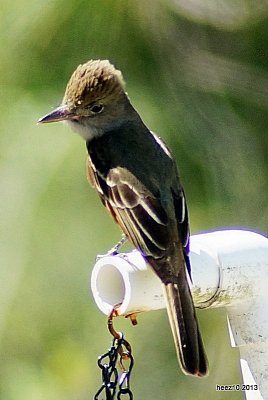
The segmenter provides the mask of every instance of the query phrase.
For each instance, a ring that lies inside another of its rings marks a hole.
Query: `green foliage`
[[[267,82],[267,9],[264,1],[257,0],[254,9],[241,0],[214,2],[195,0],[190,2],[153,0],[147,1],[99,0],[1,1],[0,31],[2,40],[0,72],[1,76],[0,165],[1,196],[0,201],[1,228],[0,357],[0,397],[6,400],[91,399],[101,379],[94,359],[109,346],[110,339],[105,326],[105,317],[100,314],[88,292],[89,271],[97,253],[102,253],[118,240],[119,232],[100,205],[96,195],[88,186],[84,174],[85,149],[83,142],[63,125],[36,127],[36,119],[60,102],[68,78],[77,65],[91,58],[108,58],[123,71],[130,97],[147,124],[169,144],[177,158],[188,199],[192,232],[229,226],[244,227],[265,232],[267,228],[267,126],[268,120]],[[175,398],[220,399],[228,395],[215,392],[215,384],[239,383],[238,350],[230,348],[224,312],[215,309],[198,313],[211,367],[211,376],[205,380],[186,378],[179,373],[165,311],[140,316],[136,329],[124,320],[117,322],[132,345],[136,360],[132,385],[136,398],[157,399]],[[228,393],[229,399],[241,399],[241,393]]]

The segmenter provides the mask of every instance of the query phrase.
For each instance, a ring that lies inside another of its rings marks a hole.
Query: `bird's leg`
[[[118,243],[114,244],[116,245],[112,247],[107,253],[107,255],[114,255],[118,254],[118,251],[123,244],[127,241],[127,238],[125,234],[122,234],[121,238],[118,242]]]
[[[108,256],[118,255],[118,251],[123,244],[128,240],[125,234],[124,235],[123,233],[121,238],[107,253],[103,254],[97,256],[97,259],[100,258]]]

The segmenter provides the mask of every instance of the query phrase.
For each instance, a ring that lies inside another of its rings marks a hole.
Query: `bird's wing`
[[[88,181],[91,185],[92,187],[96,189],[98,193],[103,204],[106,206],[104,193],[100,184],[98,175],[96,169],[94,165],[91,161],[90,157],[88,156],[86,159],[86,176]],[[115,218],[114,214],[113,217]]]
[[[97,171],[93,169],[89,159],[88,163],[87,174],[89,180],[97,190],[104,204],[109,210],[116,221],[135,247],[139,249],[144,255],[158,258],[163,256],[170,243],[170,236],[168,222],[168,218],[159,198],[152,194],[128,169],[121,167],[116,167],[111,169],[105,178],[100,176]]]
[[[146,256],[151,256],[155,258],[162,257],[168,247],[170,242],[170,238],[168,222],[168,218],[159,198],[153,195],[127,168],[117,167],[110,170],[106,179],[106,199],[116,216],[117,221],[123,230],[135,246]]]
[[[180,241],[183,247],[184,257],[188,272],[191,278],[191,268],[189,258],[190,238],[190,234],[188,218],[188,213],[186,200],[185,195],[182,188],[179,192],[176,190],[172,191],[174,206],[177,223],[177,227]]]

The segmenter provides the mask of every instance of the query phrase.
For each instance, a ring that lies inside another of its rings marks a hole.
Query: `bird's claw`
[[[107,253],[103,254],[98,254],[96,258],[97,260],[104,257],[113,256],[118,255],[119,253],[118,251],[121,246],[127,241],[127,238],[125,234],[122,234],[122,236],[118,243],[110,249]]]

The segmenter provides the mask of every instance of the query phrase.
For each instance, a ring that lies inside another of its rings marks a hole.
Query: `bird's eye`
[[[102,111],[104,107],[102,104],[94,104],[94,105],[90,107],[90,110],[94,113],[98,113],[102,112]]]

